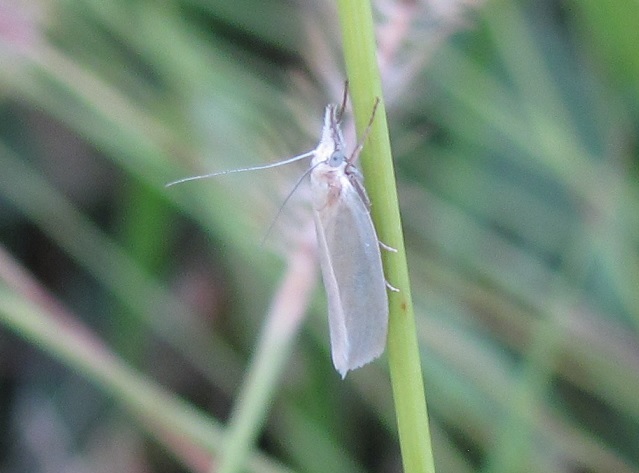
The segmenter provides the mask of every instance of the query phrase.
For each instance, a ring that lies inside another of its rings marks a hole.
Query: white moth
[[[310,178],[321,269],[328,300],[329,324],[333,364],[343,378],[348,371],[358,368],[372,361],[382,354],[386,343],[388,316],[388,300],[378,238],[370,216],[368,199],[362,185],[361,176],[354,164],[362,145],[358,145],[348,160],[345,155],[345,145],[340,123],[342,110],[335,105],[328,105],[325,110],[324,123],[321,140],[313,153]]]
[[[318,244],[320,264],[328,302],[329,323],[332,358],[335,367],[343,379],[347,373],[372,361],[382,354],[386,343],[388,319],[388,300],[378,238],[369,211],[369,201],[362,184],[362,178],[355,164],[373,120],[376,104],[363,140],[347,159],[341,124],[346,98],[346,91],[341,105],[329,104],[325,110],[323,127],[320,142],[314,150],[292,158],[272,164],[191,177],[172,182],[168,186],[187,181],[231,173],[270,168],[308,157],[312,157],[309,171],[313,210]]]

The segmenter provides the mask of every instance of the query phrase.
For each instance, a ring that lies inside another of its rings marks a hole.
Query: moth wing
[[[319,210],[314,211],[321,267],[328,303],[330,336],[333,362],[338,372],[344,377],[348,371],[363,366],[381,355],[385,348],[388,322],[388,301],[378,239],[368,209],[352,185],[344,185],[339,199]]]

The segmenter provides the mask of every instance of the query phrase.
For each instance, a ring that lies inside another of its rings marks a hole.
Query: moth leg
[[[378,243],[381,248],[387,251],[395,253],[397,252],[397,249],[387,245],[382,242],[378,240]]]
[[[389,246],[378,240],[378,243],[381,248],[387,251],[393,252],[397,253],[397,249],[394,248]],[[388,289],[394,292],[400,292],[400,290],[391,285],[385,278],[385,284]]]
[[[352,185],[355,189],[365,206],[370,213],[371,203],[364,188],[362,184],[362,176],[358,169],[353,166],[349,164],[347,167],[347,176]]]
[[[378,240],[378,245],[379,243],[380,247],[388,251],[395,252],[397,252],[397,249],[391,247],[385,244]],[[385,284],[388,289],[394,292],[400,292],[400,290],[391,285],[385,278]]]
[[[353,151],[349,159],[347,160],[349,164],[354,165],[359,157],[359,155],[363,148],[365,142],[371,130],[372,126],[380,100],[378,96],[374,103],[373,108],[369,122],[364,132],[360,141],[356,147]]]
[[[385,284],[388,289],[394,292],[400,292],[400,290],[391,285],[388,281],[385,280]]]
[[[370,201],[362,185],[363,177],[355,165],[363,148],[364,144],[370,133],[377,109],[380,102],[379,96],[375,100],[369,122],[364,132],[360,141],[351,154],[351,156],[346,160],[347,164],[345,168],[345,173],[369,211],[371,206]]]

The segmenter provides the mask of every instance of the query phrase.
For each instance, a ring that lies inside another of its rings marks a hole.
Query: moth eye
[[[340,151],[335,151],[330,157],[328,160],[327,164],[332,167],[339,167],[345,160],[346,159],[344,154]]]

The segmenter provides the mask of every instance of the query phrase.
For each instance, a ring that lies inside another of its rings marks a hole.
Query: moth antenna
[[[343,116],[347,102],[348,96],[349,83],[347,79],[344,84],[344,89],[342,101],[337,113],[336,121],[340,123]]]
[[[267,230],[259,246],[263,246],[270,235],[275,225],[285,206],[290,199],[306,177],[320,164],[323,162],[320,162],[306,170],[298,180],[292,189],[288,194],[282,203],[279,207],[277,212]]]
[[[209,178],[222,175],[244,172],[267,169],[276,167],[294,162],[308,157],[314,154],[314,150],[305,153],[285,160],[270,164],[257,166],[223,171],[188,177],[167,183],[164,187],[170,187],[185,182]]]

